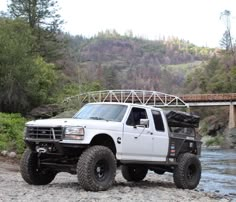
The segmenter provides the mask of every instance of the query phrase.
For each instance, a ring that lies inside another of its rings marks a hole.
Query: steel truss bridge
[[[156,91],[136,90],[105,90],[103,91],[97,91],[84,93],[69,97],[64,100],[63,103],[66,109],[75,108],[79,108],[85,104],[91,102],[109,102],[130,103],[146,105],[150,105],[158,107],[165,107],[165,108],[169,107],[173,108],[178,107],[186,107],[188,111],[190,107],[199,107],[222,106],[229,106],[229,128],[236,127],[236,93],[222,94],[196,94],[182,95],[178,96],[164,93]]]
[[[105,91],[101,91],[89,92],[80,94],[66,98],[63,102],[65,104],[71,106],[75,106],[79,104],[82,105],[86,103],[95,102],[109,102],[130,103],[146,105],[150,105],[160,107],[188,107],[188,104],[183,101],[180,97],[155,91],[135,90],[103,90]]]

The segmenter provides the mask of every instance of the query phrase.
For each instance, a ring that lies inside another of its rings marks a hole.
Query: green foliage
[[[193,92],[197,90],[195,89],[198,89],[197,93],[229,93],[236,92],[236,83],[235,85],[236,77],[236,67],[234,63],[234,57],[236,56],[225,54],[227,55],[220,55],[220,57],[212,57],[207,64],[200,68],[198,68],[193,71],[188,75],[186,83],[187,85],[187,90]]]
[[[234,41],[232,37],[231,36],[231,12],[228,10],[224,10],[220,15],[220,19],[224,22],[225,26],[225,31],[222,38],[220,42],[221,47],[226,51],[226,52],[231,53],[229,52],[234,53],[234,47],[232,47],[236,44],[233,44],[233,40]]]
[[[29,25],[32,30],[32,34],[36,39],[36,44],[33,50],[37,52],[48,61],[55,61],[55,59],[62,55],[62,50],[65,42],[59,39],[60,28],[63,23],[59,14],[58,13],[59,10],[57,0],[10,0],[8,6],[10,15],[15,19],[21,19]]]
[[[224,137],[223,134],[220,134],[215,137],[209,137],[206,141],[205,143],[207,147],[210,146],[221,146],[222,145],[224,141]]]
[[[28,81],[28,85],[30,89],[29,94],[31,98],[31,102],[36,106],[37,106],[43,103],[47,103],[48,101],[48,96],[51,96],[59,77],[57,75],[54,69],[55,68],[54,64],[50,64],[45,62],[41,57],[37,57],[34,61],[34,69],[36,69],[36,71],[34,75],[34,78]]]
[[[231,49],[231,42],[232,44],[230,33],[227,29],[227,31],[225,31],[221,40],[220,41],[220,46],[226,51],[232,50]]]
[[[24,125],[26,121],[26,119],[22,117],[18,114],[10,114],[0,113],[0,150],[16,151],[18,153],[22,153],[24,150],[25,145],[23,139],[23,135]]]
[[[29,26],[25,23],[19,20],[0,19],[0,59],[0,111],[7,112],[19,112],[23,113],[31,109],[31,108],[46,102],[52,91],[52,89],[57,79],[56,73],[54,69],[54,65],[46,63],[41,57],[36,55],[33,51],[35,44],[35,39]]]
[[[53,0],[11,0],[9,6],[8,4],[9,11],[12,16],[16,18],[21,18],[27,21],[29,24],[31,28],[35,28],[39,26],[41,27],[45,27],[47,29],[57,29],[61,22],[60,17],[58,13],[57,1]]]
[[[104,73],[104,86],[105,86],[109,89],[119,89],[119,86],[117,78],[117,74],[115,70],[116,69],[110,68],[105,68]]]
[[[99,32],[98,31],[97,37],[99,38],[108,39],[108,38],[112,39],[116,38],[120,38],[121,36],[117,31],[113,29],[114,30],[107,30]]]
[[[56,93],[50,98],[52,103],[55,102],[59,103],[63,101],[66,98],[72,96],[77,95],[81,93],[92,91],[97,91],[102,90],[101,84],[99,82],[95,81],[94,82],[83,84],[79,84],[74,82],[68,83],[63,86],[63,88],[57,90],[57,93]]]

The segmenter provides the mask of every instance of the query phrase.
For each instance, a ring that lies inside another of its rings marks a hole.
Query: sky
[[[222,20],[220,20],[220,14],[225,10],[231,10],[231,28],[232,36],[236,37],[236,0],[58,0],[60,8],[60,13],[65,22],[63,30],[73,35],[82,35],[87,37],[91,37],[102,31],[115,29],[118,33],[123,34],[132,31],[133,35],[153,40],[165,37],[165,38],[174,36],[191,42],[199,46],[215,47],[219,47],[219,42],[225,30],[225,26]],[[8,0],[0,0],[0,10],[6,10],[6,5]]]

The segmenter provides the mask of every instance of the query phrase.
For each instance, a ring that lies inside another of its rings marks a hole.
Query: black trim
[[[167,165],[165,166],[177,165],[177,163],[176,162],[172,162],[167,159],[166,161],[146,161],[130,160],[120,160],[120,163],[123,164],[139,165],[141,164],[144,165],[155,166],[160,165],[164,166]]]
[[[201,146],[202,142],[200,140],[190,139],[183,138],[177,137],[169,136],[169,148],[167,157],[170,158],[176,158],[182,153],[187,153],[185,152],[192,153],[198,155],[202,154],[201,153]]]
[[[49,154],[58,155],[62,155],[66,154],[72,156],[79,156],[81,152],[82,151],[90,146],[87,144],[79,144],[63,143],[56,141],[49,141],[41,140],[33,141],[25,139],[25,142],[28,147],[33,151],[36,151],[36,148],[39,147],[45,148],[48,151],[45,153]]]

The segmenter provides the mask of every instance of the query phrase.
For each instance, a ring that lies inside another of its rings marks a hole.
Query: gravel
[[[190,201],[205,202],[218,201],[222,202],[233,201],[228,196],[224,196],[214,193],[206,193],[199,190],[188,190],[176,189],[171,174],[158,175],[152,172],[150,172],[143,182],[135,183],[126,182],[121,175],[120,171],[118,169],[115,183],[109,190],[101,192],[92,192],[84,191],[79,184],[75,175],[71,175],[67,173],[59,173],[53,182],[45,186],[31,186],[22,180],[19,170],[19,165],[11,161],[10,162],[2,161],[0,157],[0,202],[17,201],[30,201],[35,202],[39,201],[41,202],[54,201],[58,202],[62,201],[75,202],[73,201],[84,202],[90,201],[93,202],[101,201],[105,202],[122,201],[128,202],[135,201],[147,202],[148,201],[156,201],[154,202],[163,201],[183,202]]]

